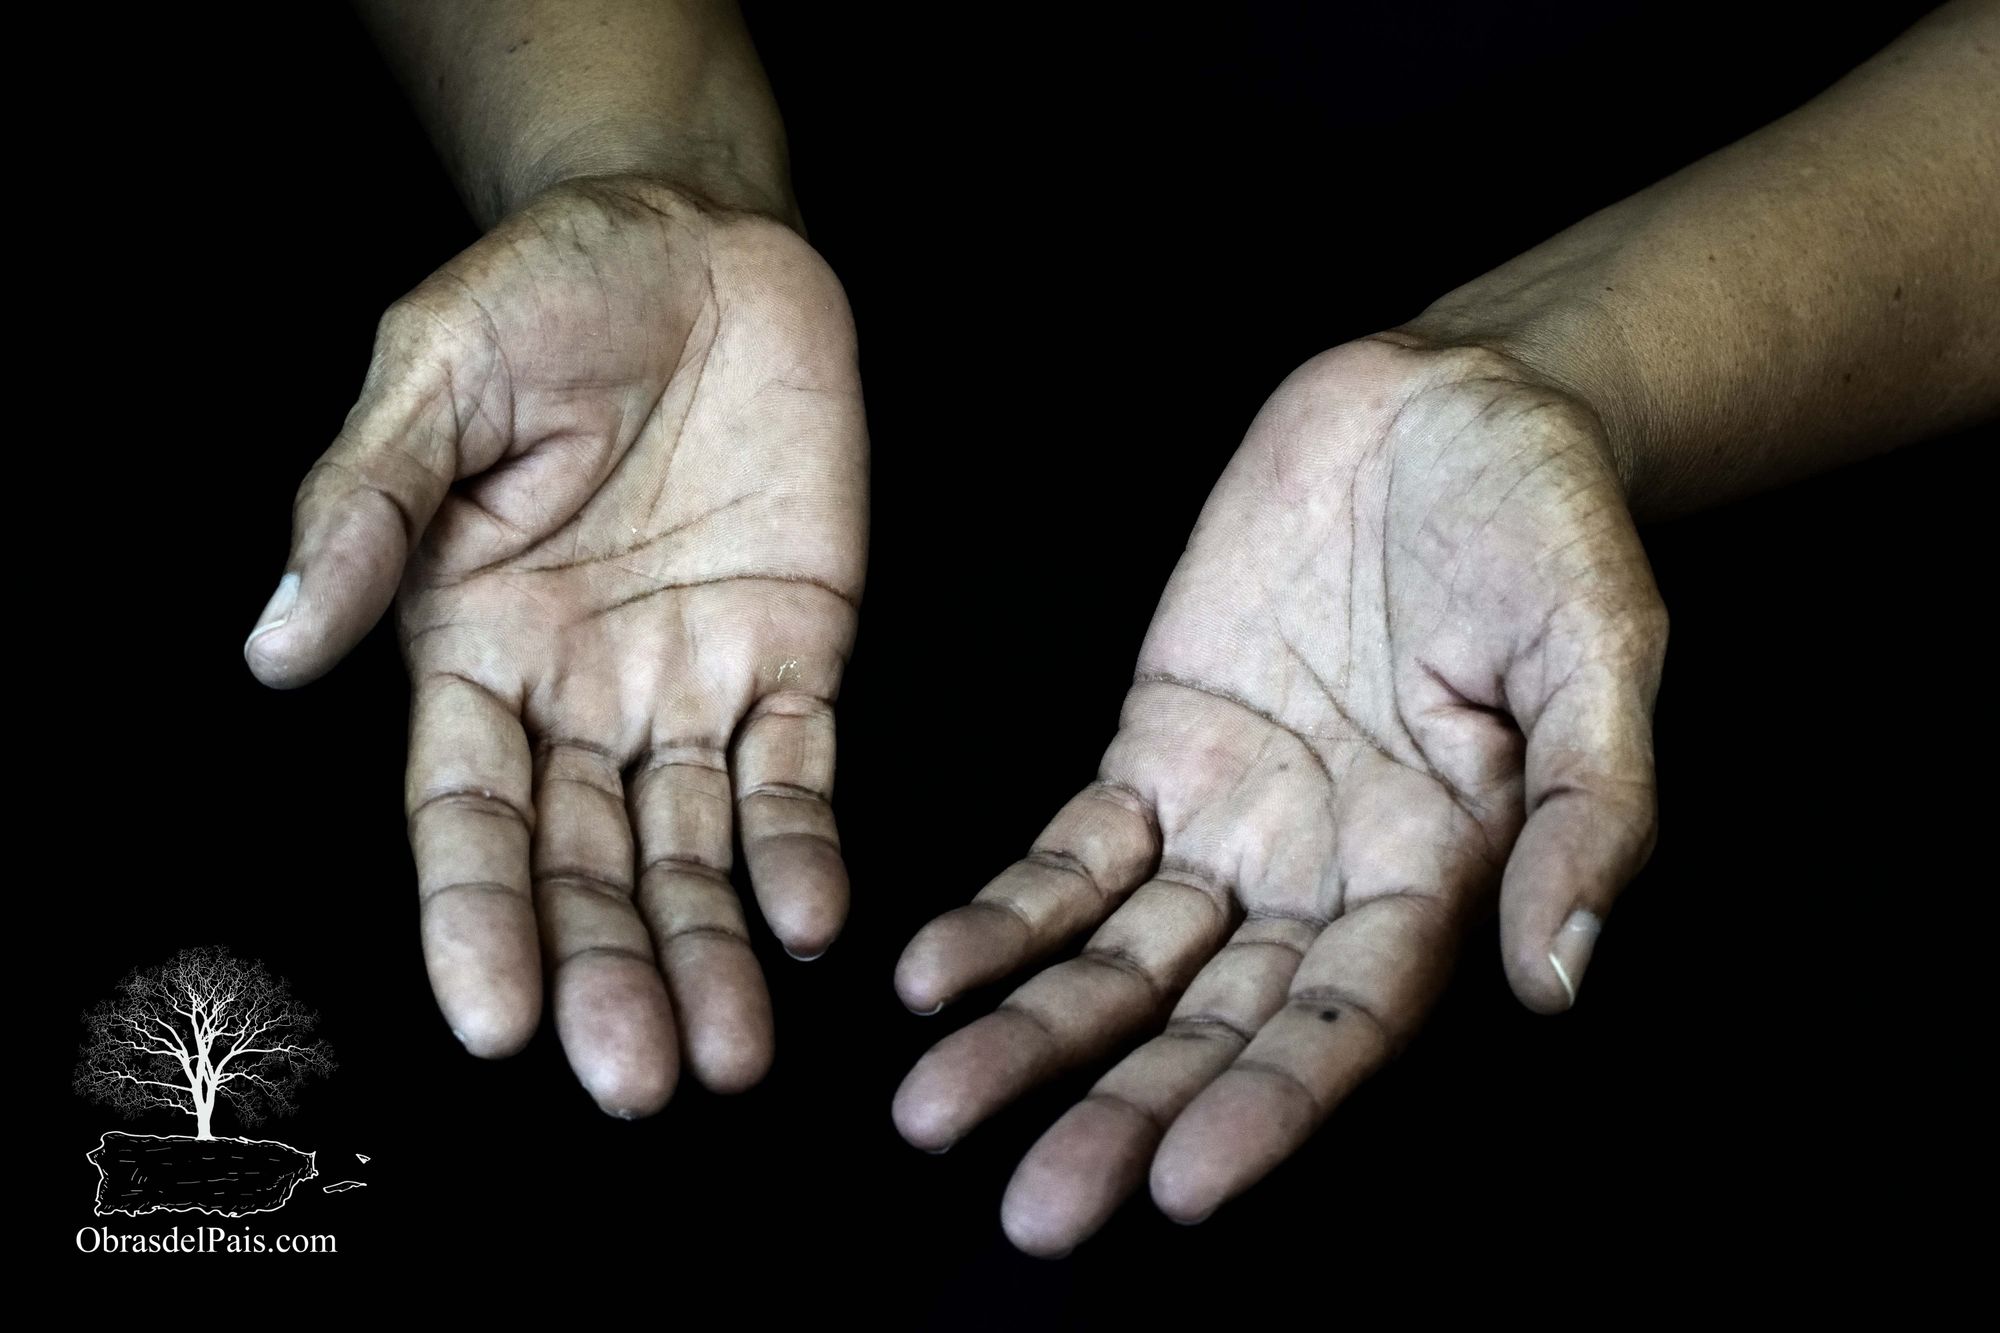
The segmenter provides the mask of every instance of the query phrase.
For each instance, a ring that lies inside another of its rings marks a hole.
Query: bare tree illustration
[[[294,1000],[284,979],[273,977],[259,962],[237,959],[216,946],[184,950],[159,967],[136,969],[121,981],[116,995],[85,1014],[86,1037],[75,1077],[75,1090],[130,1117],[152,1109],[167,1109],[195,1116],[198,1139],[213,1139],[212,1118],[218,1102],[226,1100],[246,1127],[294,1109],[293,1096],[308,1076],[327,1074],[333,1067],[331,1047],[311,1036],[318,1016]]]

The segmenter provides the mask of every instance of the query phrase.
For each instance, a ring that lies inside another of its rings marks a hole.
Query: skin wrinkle
[[[983,910],[1000,913],[1021,925],[1031,941],[1040,933],[1026,913],[1014,899],[1003,893],[998,893],[990,896],[977,898],[966,904],[962,910]]]
[[[487,351],[481,366],[479,385],[471,400],[474,419],[486,415],[485,400],[497,367],[503,378],[501,394],[511,404],[513,400],[513,375],[503,340],[491,315],[469,283],[447,268],[436,275],[437,280],[458,290],[462,298],[477,314],[486,337],[480,345]],[[455,441],[464,442],[470,438],[458,391],[459,360],[455,357],[443,358],[447,390],[451,400]],[[391,310],[408,310],[429,320],[462,345],[473,345],[472,340],[452,327],[447,320],[420,300],[408,297]],[[466,474],[465,450],[453,449],[451,479],[458,480]],[[506,431],[495,434],[502,441],[516,439],[511,415]]]
[[[1230,921],[1229,896],[1205,889],[1195,884],[1161,875],[1155,875],[1145,881],[1140,887],[1153,886],[1176,888],[1195,895],[1204,901],[1216,915],[1217,924],[1226,929]]]
[[[424,687],[437,680],[444,680],[458,683],[471,688],[503,711],[518,716],[523,701],[518,699],[511,703],[483,682],[471,676],[450,669],[438,669],[427,673],[413,681],[413,699],[419,695]]]
[[[677,739],[649,746],[639,752],[627,767],[626,781],[628,788],[634,786],[639,780],[653,776],[663,770],[682,767],[727,775],[729,771],[723,745],[710,739],[703,738],[695,740]]]
[[[1255,908],[1246,912],[1246,920],[1278,920],[1295,922],[1308,925],[1317,930],[1323,930],[1340,916],[1338,912],[1324,915],[1267,908]]]
[[[611,749],[579,737],[545,734],[536,740],[533,748],[539,758],[548,758],[557,750],[571,750],[606,761],[616,761]]]
[[[1024,860],[1048,869],[1074,874],[1082,878],[1100,900],[1107,899],[1111,896],[1098,880],[1080,856],[1073,852],[1052,847],[1038,845],[1031,849]]]
[[[494,881],[466,881],[436,887],[420,893],[419,900],[420,906],[426,905],[447,893],[470,892],[524,899],[531,896],[531,890],[519,888]]]
[[[1172,987],[1167,980],[1156,976],[1136,957],[1122,947],[1089,945],[1079,953],[1078,958],[1118,974],[1137,980],[1145,987],[1152,1002],[1156,1005],[1166,1005],[1172,998]]]
[[[409,814],[409,822],[413,825],[417,817],[436,807],[450,806],[476,815],[511,819],[532,831],[535,825],[531,815],[513,802],[482,789],[449,789],[428,797],[417,805]]]
[[[1108,802],[1139,816],[1146,823],[1151,844],[1157,847],[1162,837],[1157,813],[1152,803],[1137,788],[1125,783],[1101,775],[1093,781],[1090,791],[1120,795],[1126,800]]]
[[[640,879],[656,872],[683,874],[714,880],[727,887],[730,881],[731,867],[726,863],[718,864],[689,854],[664,853],[645,859],[639,868]]]
[[[666,932],[659,940],[659,948],[663,953],[669,944],[685,939],[713,939],[738,944],[749,947],[750,941],[747,932],[716,924],[705,923],[677,927]]]
[[[635,962],[648,967],[656,966],[656,960],[653,955],[622,946],[610,945],[589,945],[555,956],[555,969],[559,970],[576,961],[598,958],[612,958]]]
[[[361,475],[352,466],[333,459],[322,459],[308,471],[304,484],[309,487],[315,484],[317,474],[327,472],[344,473],[353,477],[352,488],[382,502],[396,518],[407,543],[413,545],[423,525],[415,520],[403,499],[371,479]]]
[[[1145,1106],[1117,1093],[1102,1089],[1094,1089],[1085,1095],[1084,1101],[1097,1103],[1121,1109],[1139,1118],[1157,1135],[1164,1135],[1169,1123]]]
[[[1393,1049],[1402,1049],[1412,1033],[1391,1027],[1373,1007],[1345,988],[1328,985],[1315,985],[1294,991],[1289,995],[1285,1008],[1317,1017],[1320,1010],[1331,1008],[1354,1014],[1364,1019],[1380,1033]]]
[[[658,466],[658,478],[652,495],[644,510],[650,514],[658,514],[688,420],[696,417],[706,373],[716,345],[721,337],[721,311],[713,296],[712,273],[708,304],[700,314],[713,312],[715,323],[704,345],[688,395],[687,405],[673,426],[672,443],[667,446],[665,458]],[[641,429],[642,433],[654,420],[661,405],[671,391],[675,377],[671,377],[663,384]],[[688,325],[681,351],[674,364],[683,366],[687,346],[701,317],[697,315]]]
[[[1340,688],[1344,691],[1352,686],[1353,653],[1352,646],[1356,643],[1355,622],[1356,599],[1352,593],[1356,585],[1355,570],[1359,547],[1359,507],[1351,490],[1346,498],[1349,538],[1343,600],[1345,604],[1347,625],[1345,643],[1349,650],[1342,655]],[[1296,658],[1300,656],[1287,639],[1287,647]],[[1322,693],[1332,698],[1331,693],[1322,685]]]
[[[521,573],[559,573],[620,560],[699,528],[703,524],[746,503],[761,498],[753,492],[745,492],[721,504],[707,508],[692,516],[648,536],[640,542],[602,552],[547,564],[518,566]],[[625,568],[625,572],[645,578],[644,571]]]
[[[760,573],[727,575],[714,578],[664,583],[615,603],[592,611],[586,619],[600,619],[622,609],[668,593],[689,589],[713,587],[735,583],[765,582],[816,588],[837,598],[851,610],[858,611],[858,603],[855,598],[830,584],[812,577],[793,574]]]
[[[1040,1039],[1036,1043],[1038,1062],[1046,1066],[1062,1044],[1048,1021],[1022,1004],[1011,998],[995,1008],[995,1016],[1005,1015],[1015,1017],[1028,1024]]]
[[[1460,484],[1460,492],[1469,495],[1475,491],[1479,482],[1494,468],[1511,465],[1518,459],[1533,451],[1531,446],[1525,443],[1511,453],[1484,461],[1469,481]],[[1472,549],[1472,544],[1461,539],[1455,539],[1460,551],[1443,583],[1445,588],[1444,603],[1448,606],[1456,604],[1458,581],[1467,553]],[[1477,422],[1477,418],[1460,429],[1437,455],[1441,457]],[[1431,512],[1443,496],[1436,496],[1431,503],[1432,509],[1427,509],[1419,530],[1429,523]],[[1511,488],[1500,500],[1492,512],[1498,514],[1512,494]],[[1525,476],[1516,480],[1515,486],[1526,480]],[[1502,396],[1496,394],[1494,402]]]
[[[1484,824],[1472,807],[1473,798],[1455,785],[1435,764],[1409,726],[1403,714],[1401,697],[1394,692],[1393,672],[1391,676],[1392,714],[1423,767],[1423,772],[1446,793],[1465,816],[1485,835]],[[1289,654],[1309,675],[1327,703],[1339,717],[1356,731],[1359,740],[1387,760],[1405,768],[1413,767],[1389,749],[1384,741],[1358,722],[1340,703],[1329,686],[1290,640],[1280,632],[1279,637]],[[1335,783],[1329,770],[1322,764],[1330,786]]]
[[[542,778],[542,786],[559,785],[573,786],[587,791],[611,803],[621,812],[624,810],[626,802],[622,791],[581,777],[562,775]]]
[[[635,885],[619,882],[584,869],[566,867],[539,872],[533,877],[536,887],[547,885],[553,887],[572,886],[619,901],[629,900],[637,890]]]
[[[1320,1123],[1330,1114],[1330,1108],[1323,1106],[1316,1095],[1292,1072],[1280,1066],[1259,1059],[1240,1057],[1229,1066],[1227,1073],[1245,1073],[1270,1079],[1292,1092],[1307,1105],[1309,1118],[1312,1123]]]
[[[792,783],[768,781],[746,789],[740,795],[740,799],[748,799],[752,797],[770,797],[774,799],[810,801],[824,804],[830,800],[830,794]]]
[[[1163,1030],[1162,1035],[1170,1038],[1206,1040],[1224,1040],[1245,1048],[1254,1038],[1254,1034],[1223,1016],[1205,1012],[1195,1014],[1174,1016]]]
[[[1217,699],[1235,706],[1295,740],[1331,784],[1333,779],[1324,759],[1306,738],[1252,702],[1225,689],[1160,671],[1145,671],[1134,677],[1134,685],[1166,684]]]

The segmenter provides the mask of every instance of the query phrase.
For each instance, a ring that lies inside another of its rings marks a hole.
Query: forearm
[[[549,186],[574,176],[631,173],[658,176],[722,205],[764,211],[797,226],[780,117],[733,0],[358,0],[357,7],[418,109],[470,209],[487,226]]]
[[[1805,108],[1584,222],[1439,301],[1404,330],[1431,340],[1491,345],[1589,402],[1605,423],[1634,510],[1660,515],[1743,493],[2000,412],[2000,2],[1947,5]]]

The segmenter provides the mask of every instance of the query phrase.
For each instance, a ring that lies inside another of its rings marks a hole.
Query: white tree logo
[[[194,1117],[195,1134],[171,1136],[108,1133],[87,1157],[99,1171],[98,1213],[197,1209],[236,1215],[282,1207],[298,1184],[316,1175],[314,1155],[275,1141],[220,1137],[213,1132],[215,1111],[224,1102],[245,1127],[294,1110],[294,1096],[307,1079],[333,1070],[332,1048],[312,1035],[318,1016],[294,999],[285,980],[273,976],[258,962],[238,959],[219,947],[185,949],[161,966],[134,970],[121,981],[116,995],[84,1014],[86,1035],[73,1084],[79,1093],[131,1117],[160,1109]]]
[[[197,1139],[210,1139],[217,1102],[227,1100],[245,1127],[294,1110],[293,1096],[308,1076],[329,1074],[333,1067],[331,1047],[310,1037],[318,1016],[294,1001],[284,980],[272,977],[259,962],[238,960],[217,947],[186,949],[158,968],[133,970],[120,984],[118,995],[85,1014],[87,1035],[76,1077],[76,1090],[131,1117],[152,1109],[169,1109],[195,1117]]]

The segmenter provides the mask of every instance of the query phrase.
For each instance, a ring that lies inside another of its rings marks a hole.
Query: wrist
[[[782,132],[755,136],[692,136],[656,127],[624,127],[599,122],[574,129],[526,153],[500,171],[491,187],[491,216],[480,219],[488,225],[557,186],[580,179],[608,177],[650,180],[714,208],[766,214],[799,231],[803,231],[787,170]]]
[[[1518,378],[1564,395],[1588,411],[1600,425],[1606,456],[1630,508],[1643,512],[1653,483],[1654,437],[1647,424],[1650,405],[1629,341],[1606,305],[1574,299],[1567,285],[1510,273],[1511,265],[1448,294],[1393,332],[1432,348],[1477,348],[1498,355]]]

